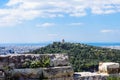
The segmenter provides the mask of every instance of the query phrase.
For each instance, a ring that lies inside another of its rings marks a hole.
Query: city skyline
[[[108,0],[58,0],[10,0],[0,0],[0,43],[36,43],[43,42],[60,41],[65,38],[65,41],[80,42],[120,42],[120,15],[120,0],[112,0],[114,1]]]

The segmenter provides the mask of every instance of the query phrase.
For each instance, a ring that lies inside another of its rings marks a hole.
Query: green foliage
[[[51,53],[53,54],[58,53],[62,54],[60,53],[68,53],[69,58],[70,62],[72,65],[74,69],[74,71],[92,71],[97,70],[98,66],[99,61],[100,62],[104,62],[107,61],[116,62],[120,63],[120,50],[111,49],[98,47],[88,45],[84,44],[76,43],[65,43],[57,42],[53,42],[53,44],[49,44],[49,45],[33,51],[32,53],[37,54],[42,54]],[[49,60],[48,61],[49,63]]]
[[[107,80],[120,80],[120,77],[108,77]]]
[[[47,56],[45,56],[41,59],[42,65],[43,63],[42,67],[49,67],[50,65],[50,58]]]
[[[41,57],[41,58],[37,60],[33,60],[24,62],[22,66],[22,68],[34,68],[45,67],[49,67],[50,65],[50,58],[48,56],[44,55],[42,56]]]
[[[40,61],[36,60],[34,62],[33,60],[30,64],[30,68],[36,68],[41,67],[41,65]]]

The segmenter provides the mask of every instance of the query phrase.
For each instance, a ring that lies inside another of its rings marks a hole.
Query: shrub
[[[120,77],[108,77],[107,80],[120,80]]]
[[[50,65],[50,58],[47,56],[42,56],[40,60],[41,64],[42,64],[41,67],[49,67]]]
[[[32,61],[30,64],[30,68],[36,68],[41,67],[41,64],[39,60],[34,60],[36,61]]]
[[[30,68],[34,68],[45,67],[49,67],[50,65],[50,58],[47,56],[41,56],[41,59],[39,60],[31,61],[30,66]]]

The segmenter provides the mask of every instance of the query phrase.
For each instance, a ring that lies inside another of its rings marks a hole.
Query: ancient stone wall
[[[26,78],[31,79],[40,79],[41,78],[46,79],[50,79],[55,78],[53,79],[58,78],[73,77],[73,73],[74,73],[72,68],[70,67],[72,66],[65,66],[63,67],[57,67],[47,68],[43,68],[29,69],[15,69],[11,72],[9,73],[12,73],[12,77]]]
[[[105,76],[85,76],[83,77],[77,77],[73,79],[75,80],[107,80],[107,77]]]
[[[109,62],[105,62],[103,63],[99,63],[99,73],[103,73],[112,74],[119,74],[120,72],[120,67],[119,63]]]
[[[5,71],[7,75],[6,76],[11,79],[14,80],[35,80],[46,79],[47,80],[51,79],[53,80],[59,78],[59,80],[63,80],[64,77],[64,80],[73,80],[73,76],[74,72],[71,66],[70,65],[68,58],[69,57],[65,54],[16,54],[12,55],[6,55],[0,56],[0,69],[6,70]]]
[[[39,66],[37,67],[50,67],[65,66],[69,66],[70,64],[68,60],[68,56],[64,54],[46,54],[48,55],[44,54],[46,55],[42,54],[15,54],[17,55],[14,54],[12,55],[8,55],[0,56],[0,68],[4,68],[5,66],[9,66],[10,67],[19,69],[20,68],[29,68],[30,67],[29,63],[32,63],[30,62],[35,61],[39,63],[40,65],[40,63],[46,61],[44,60],[49,59],[49,61],[50,61],[48,66],[42,66],[42,64]]]
[[[119,63],[108,62],[102,63],[99,64],[99,71],[95,73],[87,72],[81,72],[75,73],[70,65],[68,57],[66,54],[14,54],[12,55],[0,55],[0,71],[1,69],[3,73],[4,71],[4,77],[1,79],[2,76],[0,78],[1,80],[7,80],[11,79],[12,80],[107,80],[107,77],[112,76],[120,77],[120,67]],[[74,73],[74,77],[73,75]]]
[[[75,72],[74,75],[74,80],[108,80],[108,79],[107,78],[110,77],[116,78],[114,80],[120,80],[120,67],[119,63],[109,62],[105,62],[103,63],[99,63],[99,71],[97,72],[92,72],[94,73],[90,72]],[[110,80],[111,80],[113,79],[109,79]]]
[[[94,72],[92,73],[92,72],[76,72],[74,73],[74,80],[113,80],[113,79],[110,79],[110,78],[114,78],[114,80],[120,80],[120,74],[106,74],[106,73],[98,73],[98,72]],[[109,79],[108,79],[109,78]]]

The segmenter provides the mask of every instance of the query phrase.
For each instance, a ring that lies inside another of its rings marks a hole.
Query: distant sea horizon
[[[97,43],[84,43],[86,44],[94,46],[99,46],[100,47],[107,46],[105,47],[110,46],[120,46],[120,42],[118,43],[119,42],[116,43],[112,42],[114,43],[110,42],[99,42]]]
[[[48,45],[53,43],[51,42],[43,42],[39,43],[0,43],[0,47],[7,46],[39,46],[43,47]],[[74,42],[76,43],[80,43],[89,45],[101,47],[106,46],[120,46],[120,42]]]

